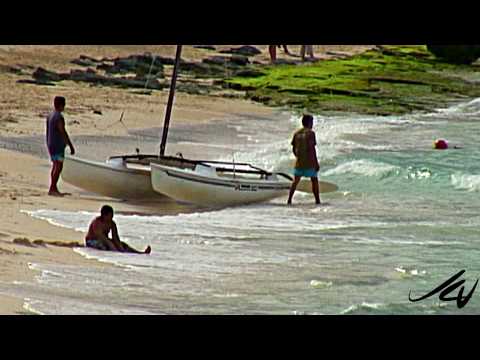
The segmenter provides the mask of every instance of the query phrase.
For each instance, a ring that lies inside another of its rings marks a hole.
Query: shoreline
[[[45,221],[36,219],[23,212],[41,209],[54,209],[66,211],[85,211],[98,212],[101,206],[110,203],[118,214],[139,214],[144,215],[173,214],[190,211],[194,208],[170,202],[154,203],[129,203],[88,193],[59,181],[61,191],[71,192],[73,196],[54,198],[47,195],[49,179],[50,163],[42,142],[45,122],[32,114],[28,117],[21,111],[9,112],[19,122],[0,126],[0,138],[7,139],[13,148],[0,148],[0,158],[6,169],[0,173],[0,259],[0,314],[12,315],[30,314],[22,297],[15,297],[15,289],[9,288],[13,281],[35,282],[39,272],[29,269],[28,263],[51,263],[84,264],[101,267],[114,265],[86,258],[69,248],[73,243],[83,244],[84,234],[73,230],[52,225]],[[133,126],[128,131],[121,126],[107,128],[100,136],[94,126],[100,121],[87,112],[76,115],[65,113],[67,128],[74,144],[76,138],[89,139],[96,138],[95,147],[101,151],[91,152],[92,142],[85,141],[76,145],[77,156],[95,158],[102,161],[106,158],[102,154],[133,153],[137,132],[155,132],[163,115],[162,101],[166,101],[166,94],[157,94],[159,104],[143,108],[139,103],[125,103],[125,107],[136,108],[135,122],[126,123]],[[248,122],[248,116],[269,117],[276,116],[277,110],[245,100],[222,99],[188,95],[177,102],[173,117],[178,133],[188,134],[190,128],[203,129],[204,137],[210,132],[228,123],[229,119],[243,118]],[[180,148],[185,156],[198,156],[199,151],[205,154],[222,152],[221,147],[210,149],[189,144],[170,143],[166,151],[172,153]],[[100,119],[106,123],[115,121],[120,111],[110,110],[104,112]],[[114,144],[105,143],[103,137],[119,140]],[[147,145],[156,150],[158,141],[152,140]],[[68,124],[75,119],[80,119],[80,124]],[[35,240],[42,240],[43,245],[34,245]],[[224,133],[225,143],[232,140]],[[52,245],[59,242],[62,246]]]

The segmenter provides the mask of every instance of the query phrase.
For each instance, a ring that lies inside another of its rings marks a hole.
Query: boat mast
[[[160,158],[164,157],[168,133],[171,114],[175,92],[176,84],[178,69],[180,62],[180,58],[182,49],[182,45],[177,45],[175,62],[171,81],[170,88],[169,96],[167,104],[163,129],[162,139],[160,147]]]

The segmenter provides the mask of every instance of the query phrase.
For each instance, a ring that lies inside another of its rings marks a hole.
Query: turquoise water
[[[129,243],[139,247],[151,244],[154,250],[151,256],[132,256],[77,249],[81,254],[117,264],[99,273],[84,267],[35,264],[43,273],[36,283],[18,285],[17,292],[28,298],[31,306],[42,313],[189,314],[480,314],[480,293],[475,292],[468,305],[459,311],[454,302],[439,302],[438,295],[418,303],[408,302],[409,291],[417,298],[465,268],[466,294],[480,275],[480,196],[480,155],[479,140],[480,100],[430,114],[396,117],[370,117],[348,116],[332,118],[317,116],[315,128],[319,145],[322,179],[339,184],[340,192],[323,195],[324,206],[314,207],[312,195],[297,193],[293,207],[286,207],[284,198],[257,205],[169,216],[142,216],[116,216],[121,234]],[[247,160],[264,167],[288,170],[292,159],[288,140],[300,119],[294,118],[253,121],[237,129],[249,141],[236,156],[236,161]],[[42,209],[30,215],[84,232],[93,213],[70,213]],[[436,152],[431,148],[435,138],[445,138],[463,149]],[[261,142],[254,129],[263,128]]]

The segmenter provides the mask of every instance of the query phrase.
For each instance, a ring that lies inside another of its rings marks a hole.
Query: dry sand
[[[50,165],[45,151],[32,155],[14,151],[0,149],[0,240],[0,285],[7,286],[14,281],[33,281],[37,274],[28,268],[28,263],[62,263],[71,264],[88,262],[92,266],[110,266],[105,264],[86,259],[73,252],[68,246],[83,242],[83,234],[64,228],[57,227],[29,216],[21,210],[54,209],[69,211],[97,211],[106,202],[112,204],[117,212],[165,213],[189,210],[168,202],[159,207],[155,204],[129,204],[88,194],[67,184],[60,183],[61,190],[73,193],[67,198],[54,198],[47,196]],[[53,96],[62,95],[67,98],[66,122],[67,128],[74,143],[76,137],[83,135],[96,135],[127,136],[127,129],[117,122],[121,113],[125,112],[124,122],[129,129],[147,129],[161,126],[168,93],[164,91],[158,91],[149,96],[139,95],[124,89],[93,87],[72,82],[63,82],[54,87],[15,83],[21,76],[6,72],[0,72],[0,137],[44,136],[45,117],[51,109]],[[167,56],[174,56],[174,46],[138,46],[134,45],[116,46],[28,46],[2,45],[0,49],[0,65],[42,67],[58,71],[65,71],[76,67],[70,61],[82,54],[97,57],[115,57],[148,51]],[[274,110],[248,101],[182,94],[177,96],[172,120],[177,124],[197,124],[229,119],[236,114],[249,114],[253,116],[272,116]],[[23,300],[0,292],[0,314],[24,314]],[[322,57],[328,51],[357,52],[364,51],[369,46],[315,46],[317,56]],[[184,59],[197,60],[205,56],[211,56],[212,52],[185,47]],[[268,61],[266,46],[258,46],[264,52],[255,59],[264,62]],[[58,242],[68,247],[52,246],[51,242]],[[33,245],[34,240],[43,240],[43,245]],[[93,110],[102,110],[102,115],[93,114]],[[290,51],[298,51],[298,47],[290,47]],[[280,57],[284,56],[279,48]]]

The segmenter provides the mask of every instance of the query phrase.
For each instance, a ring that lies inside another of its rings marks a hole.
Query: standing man
[[[302,119],[303,128],[297,131],[294,135],[291,143],[294,154],[297,158],[294,171],[294,180],[291,186],[288,200],[288,204],[291,205],[293,196],[297,186],[302,177],[310,177],[312,184],[312,190],[315,196],[316,204],[320,204],[319,187],[318,178],[317,174],[320,169],[316,153],[316,138],[313,129],[313,117],[310,115],[304,115]]]
[[[51,178],[51,182],[48,195],[53,196],[64,196],[65,194],[59,192],[57,185],[59,178],[63,168],[63,164],[65,153],[65,148],[68,144],[70,148],[71,154],[74,155],[75,151],[65,127],[65,121],[62,113],[64,110],[66,105],[66,101],[64,97],[58,96],[54,98],[54,106],[55,110],[47,117],[46,126],[46,141],[49,153],[52,163]]]

